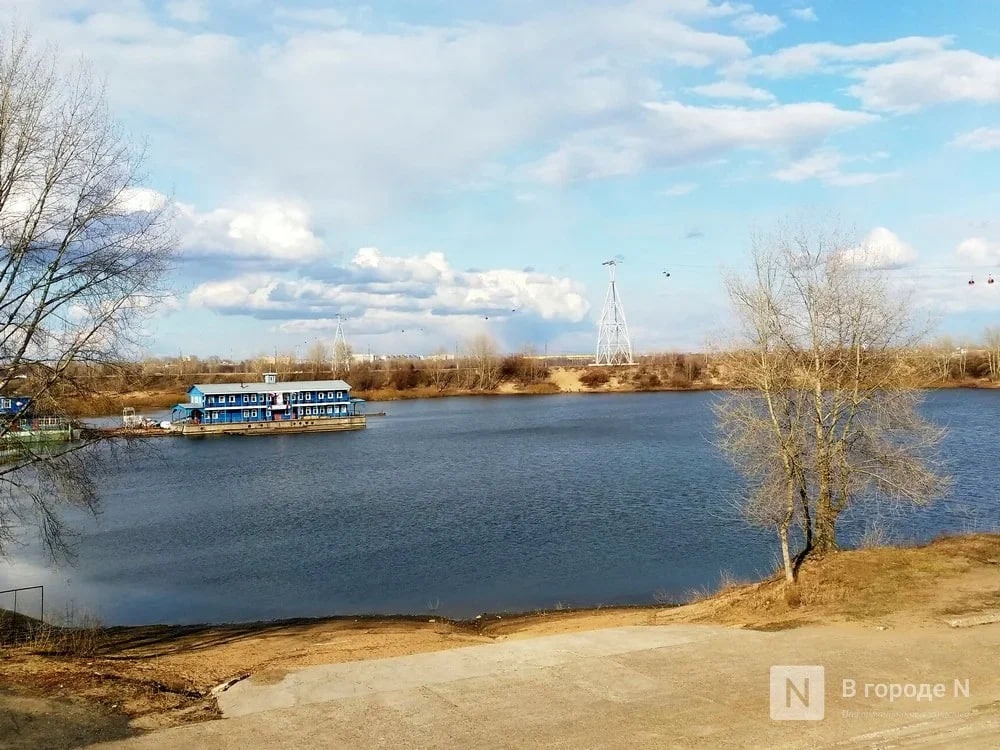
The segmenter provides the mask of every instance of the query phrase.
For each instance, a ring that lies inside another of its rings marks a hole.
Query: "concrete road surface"
[[[100,747],[127,750],[241,748],[634,748],[638,747],[777,748],[1000,747],[1000,624],[965,629],[927,628],[902,631],[842,626],[813,626],[777,632],[685,625],[619,628],[496,643],[403,657],[302,668],[284,674],[264,675],[238,683],[219,697],[225,719],[161,731]],[[823,668],[792,675],[790,685],[776,672],[772,705],[772,668],[775,664]],[[813,719],[773,720],[772,710]]]

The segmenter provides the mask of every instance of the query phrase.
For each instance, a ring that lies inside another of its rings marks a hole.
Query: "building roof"
[[[339,380],[286,381],[273,383],[258,382],[211,384],[194,384],[188,391],[195,389],[206,395],[224,395],[246,393],[283,393],[303,391],[350,391],[351,387],[347,382]]]

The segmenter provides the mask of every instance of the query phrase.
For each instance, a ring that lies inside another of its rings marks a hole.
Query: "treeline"
[[[260,382],[265,372],[276,371],[282,381],[346,378],[358,394],[379,398],[392,397],[393,393],[427,396],[460,392],[493,392],[499,389],[530,393],[558,392],[565,390],[670,390],[726,388],[733,382],[722,355],[701,353],[658,353],[638,357],[635,366],[589,367],[586,357],[543,357],[530,352],[503,354],[490,338],[480,337],[469,342],[458,355],[442,352],[426,357],[399,356],[334,363],[326,351],[312,351],[305,360],[291,354],[234,361],[216,357],[177,356],[133,362],[92,364],[74,363],[57,386],[46,391],[44,409],[73,405],[72,411],[92,411],[99,408],[113,409],[123,394],[168,393],[178,397],[194,382]],[[984,346],[963,346],[946,339],[918,349],[900,351],[894,354],[912,387],[949,387],[1000,383],[1000,329],[989,331]],[[26,371],[10,381],[7,392],[33,393],[36,381],[46,373]],[[152,396],[149,405],[164,405],[170,398]],[[130,404],[145,405],[142,396],[130,395]]]

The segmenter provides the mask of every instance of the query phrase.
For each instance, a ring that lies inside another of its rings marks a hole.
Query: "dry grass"
[[[812,621],[863,621],[891,617],[914,621],[937,618],[944,612],[967,614],[995,607],[1000,597],[1000,534],[974,534],[942,538],[928,545],[916,547],[878,547],[838,552],[817,560],[807,560],[800,570],[795,585],[788,587],[780,574],[759,583],[736,585],[726,581],[713,594],[693,597],[691,606],[678,609],[671,616],[695,622],[716,622],[754,626],[789,620]]]

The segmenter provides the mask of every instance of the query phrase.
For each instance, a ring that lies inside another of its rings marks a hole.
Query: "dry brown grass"
[[[976,534],[942,538],[930,544],[917,547],[883,547],[843,551],[803,563],[794,586],[788,587],[780,575],[764,581],[745,585],[724,585],[715,593],[696,597],[690,606],[677,609],[671,617],[697,622],[716,622],[754,626],[792,619],[804,622],[859,621],[872,620],[891,616],[914,621],[939,618],[945,612],[968,614],[996,607],[1000,596],[1000,534]]]

